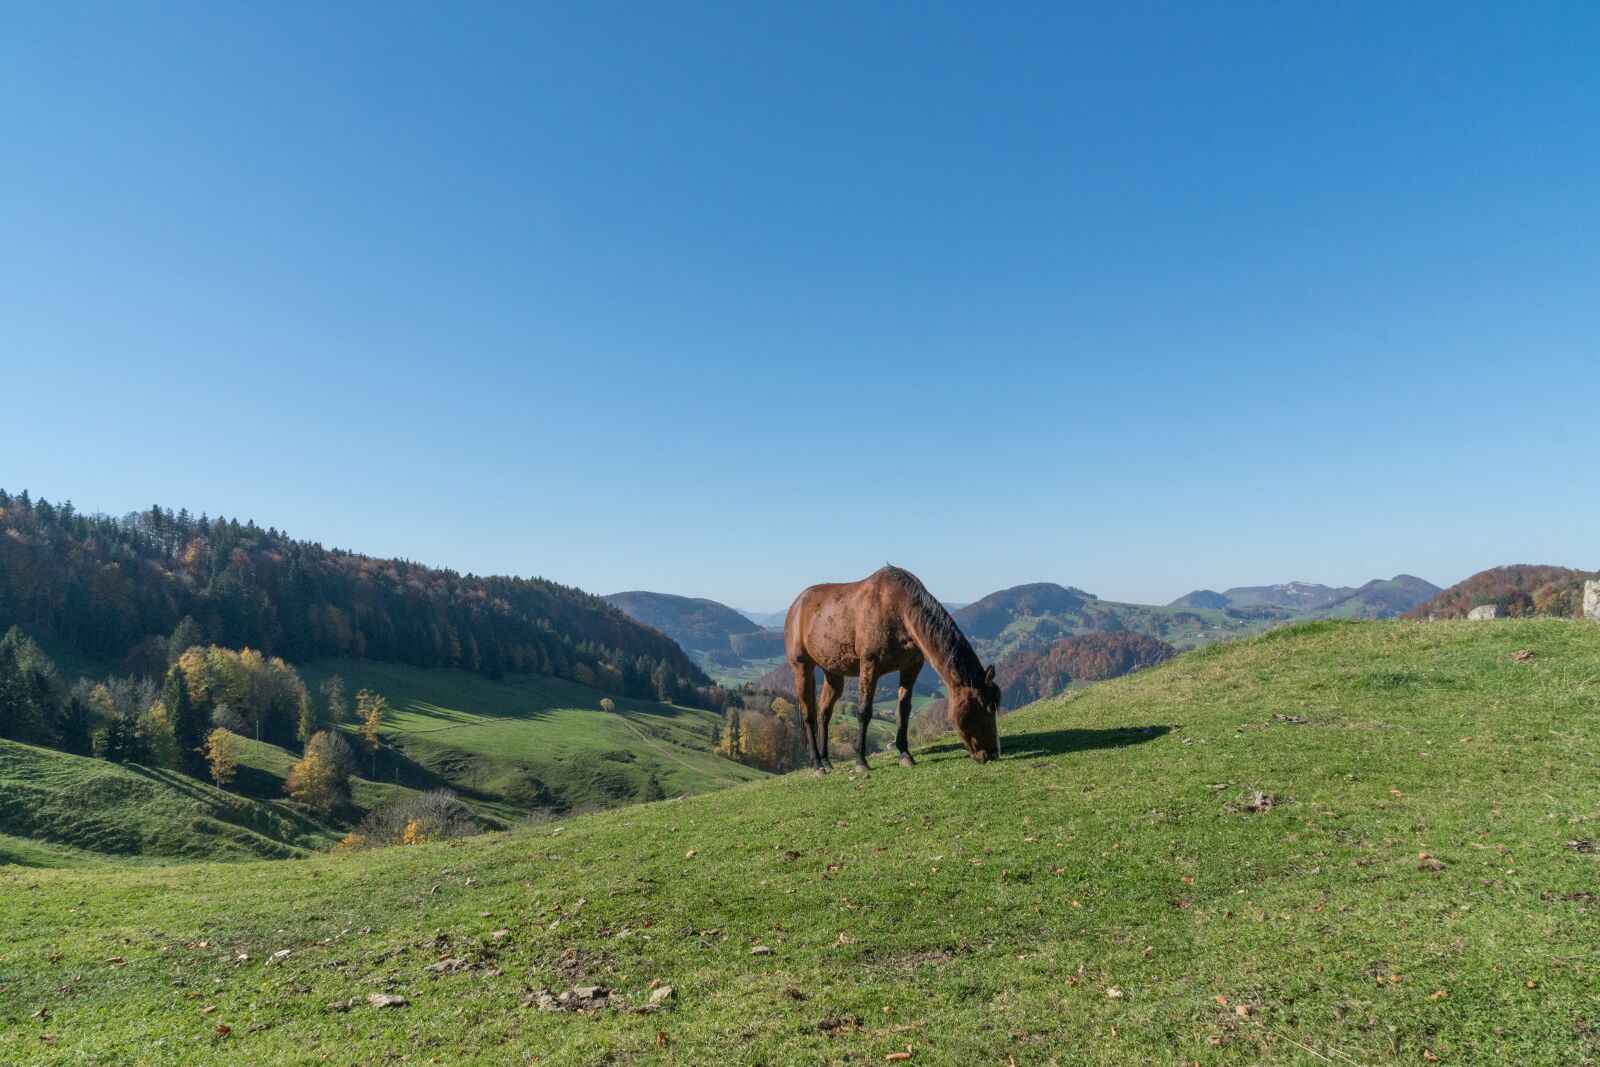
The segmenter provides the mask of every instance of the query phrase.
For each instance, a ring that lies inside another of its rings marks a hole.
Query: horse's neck
[[[922,620],[914,614],[908,620],[908,628],[927,662],[945,683],[946,689],[953,691],[957,686],[976,687],[981,679],[981,664],[976,654],[952,620],[948,621],[949,633],[941,634],[924,625]]]

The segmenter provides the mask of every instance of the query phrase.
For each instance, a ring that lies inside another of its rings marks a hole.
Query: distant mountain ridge
[[[1404,573],[1388,580],[1373,580],[1359,587],[1335,587],[1303,581],[1219,591],[1198,589],[1164,606],[1109,602],[1083,590],[1051,583],[1031,583],[994,592],[954,613],[955,619],[985,658],[1004,662],[1007,658],[1047,648],[1065,638],[1085,633],[1133,631],[1163,641],[1181,650],[1248,635],[1273,626],[1314,618],[1386,618],[1400,615],[1439,591],[1436,585]]]
[[[1336,587],[1299,581],[1263,586],[1230,588],[1220,593],[1207,589],[1196,590],[1172,601],[1169,607],[1232,608],[1269,607],[1304,613],[1330,611],[1343,607],[1349,610],[1334,612],[1343,616],[1380,618],[1403,614],[1439,592],[1439,587],[1412,575],[1401,574],[1386,580],[1375,579],[1359,587]]]

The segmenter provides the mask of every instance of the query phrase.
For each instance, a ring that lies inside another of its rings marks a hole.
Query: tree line
[[[358,770],[358,753],[341,726],[352,721],[352,709],[339,675],[332,676],[314,697],[292,665],[249,649],[235,651],[215,646],[174,647],[162,681],[127,676],[62,684],[49,657],[16,626],[0,637],[0,738],[107,760],[176,771],[229,789],[242,763],[241,742],[245,737],[302,752],[285,778],[283,794],[320,817],[337,819],[351,814],[350,780]],[[353,734],[362,753],[371,759],[381,747],[381,723],[390,706],[382,695],[363,688],[355,694]]]
[[[708,679],[672,640],[583,591],[538,578],[478,577],[395,559],[378,559],[291,538],[276,529],[157,506],[119,518],[79,513],[73,506],[0,491],[0,629],[18,625],[36,638],[62,643],[98,663],[119,664],[136,677],[159,677],[173,643],[254,649],[292,663],[334,657],[366,658],[426,667],[453,667],[496,677],[504,673],[550,674],[632,697],[663,699],[715,709],[721,704]]]

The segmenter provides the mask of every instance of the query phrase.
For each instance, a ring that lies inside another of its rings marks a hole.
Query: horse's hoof
[[[903,768],[912,768],[915,764],[914,759],[908,754],[902,754],[899,758],[899,765]]]
[[[830,761],[823,761],[820,765],[820,769],[825,773],[831,772],[834,768]]]
[[[854,768],[855,773],[865,774],[869,772],[869,766],[863,761],[856,761]]]
[[[826,766],[818,766],[814,767],[813,774],[815,777],[820,778],[827,774],[829,769]]]

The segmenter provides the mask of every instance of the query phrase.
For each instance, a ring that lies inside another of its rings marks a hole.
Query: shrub
[[[415,844],[466,837],[483,832],[471,808],[450,790],[435,790],[380,806],[368,814],[354,833],[348,839],[350,849],[381,847],[402,844]]]

